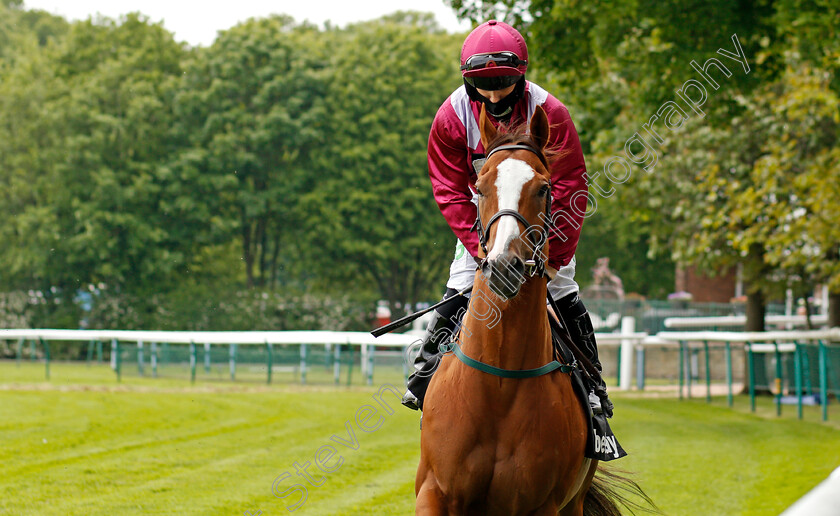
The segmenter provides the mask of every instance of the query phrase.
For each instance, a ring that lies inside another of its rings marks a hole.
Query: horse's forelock
[[[528,126],[523,123],[512,127],[508,127],[501,125],[496,135],[489,143],[485,151],[486,156],[494,149],[504,145],[526,145],[532,147],[537,153],[537,157],[548,167],[557,156],[557,153],[550,149],[540,149],[527,132]]]

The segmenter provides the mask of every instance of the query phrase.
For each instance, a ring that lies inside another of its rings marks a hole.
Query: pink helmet
[[[506,23],[494,20],[490,20],[478,26],[466,38],[461,51],[461,71],[466,82],[479,89],[494,90],[503,89],[515,83],[527,71],[528,55],[526,43],[518,31]]]

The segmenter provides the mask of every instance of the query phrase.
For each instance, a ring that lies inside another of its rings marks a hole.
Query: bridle
[[[464,364],[485,373],[500,377],[517,379],[532,378],[548,374],[559,369],[563,373],[570,373],[578,367],[578,363],[573,356],[567,356],[569,351],[562,348],[555,350],[555,357],[559,351],[566,363],[562,363],[556,359],[539,368],[522,370],[511,370],[499,368],[472,358],[468,356],[461,350],[457,338],[451,341],[453,354]],[[499,220],[501,216],[509,215],[513,217],[527,229],[531,227],[529,221],[518,211],[510,209],[503,209],[495,213],[488,222],[487,227],[482,224],[480,210],[477,210],[476,221],[471,230],[477,231],[480,244],[485,256],[480,265],[482,271],[487,261],[487,243],[486,238],[493,224]],[[525,261],[526,273],[532,277],[537,275],[551,279],[546,270],[546,264],[541,255],[542,248],[533,232],[529,232],[529,237],[534,252],[532,257]],[[497,147],[488,153],[485,160],[490,158],[494,153],[505,150],[527,150],[537,155],[543,164],[548,168],[546,160],[542,153],[532,146],[523,144],[512,144]],[[541,234],[547,236],[547,230],[555,227],[550,219],[551,197],[550,190],[546,197],[545,216]]]
[[[512,216],[527,229],[531,227],[530,222],[518,211],[511,209],[501,209],[491,217],[486,226],[482,223],[480,210],[477,209],[476,221],[470,230],[477,232],[481,248],[485,255],[480,265],[482,269],[487,260],[487,236],[493,224],[506,215]],[[531,242],[533,251],[532,257],[524,262],[527,274],[531,277],[538,275],[547,277],[545,261],[541,257],[541,246],[533,232],[529,232],[529,238]],[[542,153],[530,145],[520,144],[512,144],[499,146],[488,153],[481,165],[494,154],[500,151],[527,150],[537,155],[543,164],[548,167],[547,161]],[[550,209],[552,197],[550,190],[546,197],[545,216],[541,234],[547,235],[547,230],[555,228],[551,219]]]

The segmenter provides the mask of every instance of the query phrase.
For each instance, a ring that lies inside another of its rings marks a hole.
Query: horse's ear
[[[485,151],[488,149],[489,143],[497,136],[497,130],[488,118],[486,114],[486,106],[482,103],[479,120],[480,138]]]
[[[541,106],[537,106],[531,118],[529,131],[531,138],[536,144],[539,149],[544,149],[549,139],[550,131],[546,113]]]

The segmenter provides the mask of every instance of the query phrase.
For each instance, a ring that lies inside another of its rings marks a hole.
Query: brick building
[[[729,303],[732,299],[743,295],[743,290],[736,269],[732,268],[725,272],[712,276],[698,272],[694,266],[678,266],[676,270],[675,281],[675,292],[686,292],[692,295],[692,302],[704,302]]]

